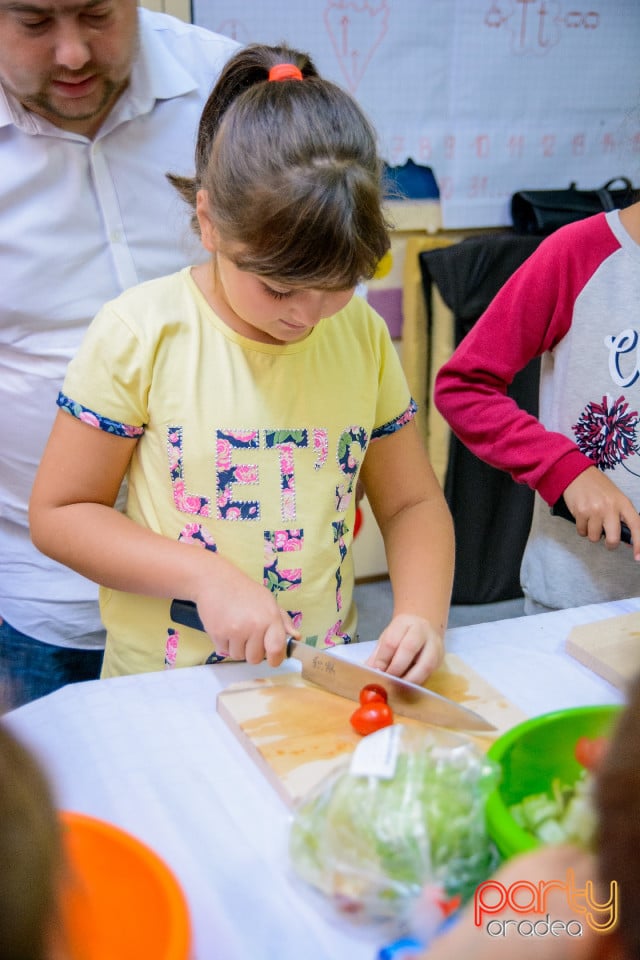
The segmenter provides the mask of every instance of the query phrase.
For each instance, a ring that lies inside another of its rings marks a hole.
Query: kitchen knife
[[[497,728],[478,714],[443,696],[418,685],[373,668],[351,662],[316,649],[302,642],[289,638],[287,642],[286,655],[298,659],[302,665],[302,677],[338,695],[358,702],[361,688],[370,683],[381,685],[386,690],[390,707],[395,713],[435,725],[460,730],[491,731]],[[174,599],[171,604],[170,614],[173,621],[198,630],[205,630],[194,602]]]

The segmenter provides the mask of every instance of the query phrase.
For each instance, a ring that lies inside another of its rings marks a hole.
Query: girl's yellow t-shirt
[[[290,613],[306,642],[321,648],[356,640],[357,616],[353,598],[354,573],[352,555],[356,480],[369,443],[401,427],[416,413],[398,356],[384,321],[357,295],[336,315],[322,320],[303,341],[285,345],[262,344],[245,338],[228,328],[212,310],[186,270],[134,287],[106,305],[96,317],[69,368],[58,403],[64,409],[99,428],[119,435],[139,437],[128,475],[126,513],[134,521],[168,537],[220,553],[274,593],[279,603]],[[169,612],[171,598],[160,599],[100,588],[100,607],[107,634],[104,677],[212,662],[219,658],[208,635],[172,622]]]

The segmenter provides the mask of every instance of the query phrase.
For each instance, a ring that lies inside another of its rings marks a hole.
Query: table
[[[231,683],[271,674],[268,665],[224,664],[76,684],[6,714],[3,721],[37,754],[51,778],[59,806],[108,820],[147,842],[169,864],[184,889],[191,911],[195,941],[194,960],[373,960],[381,943],[379,931],[343,926],[302,889],[287,863],[287,837],[291,814],[216,712],[216,694]],[[577,705],[622,702],[621,693],[563,652],[564,641],[572,626],[640,610],[640,598],[527,617],[449,629],[448,647],[529,715]],[[360,662],[370,653],[371,642],[343,648],[338,654]],[[280,670],[299,670],[299,663],[287,660]]]

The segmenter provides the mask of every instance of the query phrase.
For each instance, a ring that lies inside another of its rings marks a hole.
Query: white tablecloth
[[[148,843],[171,867],[185,891],[191,911],[195,942],[195,960],[374,960],[381,934],[340,925],[301,889],[288,865],[286,852],[290,813],[216,712],[216,694],[231,683],[272,673],[267,665],[221,664],[217,665],[73,685],[9,713],[4,718],[18,736],[34,750],[49,773],[61,808],[83,812],[112,822]],[[448,633],[448,647],[529,715],[574,705],[621,702],[620,692],[563,653],[564,640],[574,625],[640,610],[640,599],[451,629]],[[362,643],[339,651],[349,659],[364,660],[373,645]],[[296,670],[300,665],[289,660],[281,669]]]

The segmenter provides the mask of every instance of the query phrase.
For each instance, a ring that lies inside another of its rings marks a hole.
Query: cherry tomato
[[[372,683],[364,686],[360,692],[359,697],[359,701],[362,706],[373,701],[382,701],[386,703],[388,698],[386,689],[378,684]]]
[[[591,738],[584,736],[579,738],[576,743],[574,752],[577,762],[587,769],[592,771],[597,769],[601,762],[608,746],[608,738],[603,736]]]
[[[360,706],[355,710],[350,719],[352,725],[356,732],[362,736],[365,736],[393,723],[393,712],[387,703],[382,700],[375,700]]]
[[[444,896],[444,895],[436,900],[437,905],[441,912],[442,917],[445,919],[449,917],[457,911],[461,905],[461,894],[457,894],[448,898]]]

